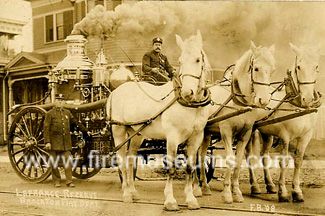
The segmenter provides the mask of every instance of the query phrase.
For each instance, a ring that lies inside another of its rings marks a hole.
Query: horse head
[[[178,77],[180,78],[181,86],[181,96],[185,99],[190,102],[200,101],[204,95],[206,83],[208,62],[205,54],[203,50],[203,46],[202,37],[200,31],[198,30],[196,35],[190,37],[184,41],[182,39],[179,35],[176,35],[176,39],[177,43],[181,50],[181,54],[179,58],[180,67]]]
[[[293,71],[294,71],[293,75],[296,86],[301,98],[301,105],[304,107],[310,107],[316,99],[318,95],[315,90],[315,86],[317,77],[319,72],[318,66],[320,58],[319,49],[312,47],[298,47],[289,42],[291,48],[296,54],[295,62],[293,66]]]
[[[246,101],[246,105],[252,105],[260,107],[264,107],[270,102],[271,96],[271,90],[270,86],[271,74],[275,69],[274,48],[274,44],[270,47],[256,47],[254,43],[252,42],[249,50],[236,62],[232,77],[233,81],[233,86],[237,86],[236,88],[240,89],[240,94],[236,95],[242,97],[242,100]]]

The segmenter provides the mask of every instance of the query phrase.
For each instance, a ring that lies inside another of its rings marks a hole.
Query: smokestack
[[[64,40],[67,44],[67,56],[60,62],[57,65],[53,70],[55,72],[63,71],[67,70],[72,71],[80,70],[87,71],[91,71],[94,64],[86,55],[85,52],[85,45],[87,41],[84,36],[80,35],[70,35]]]

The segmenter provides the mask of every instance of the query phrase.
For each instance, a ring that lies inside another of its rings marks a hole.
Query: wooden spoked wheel
[[[16,114],[9,131],[8,144],[8,152],[11,164],[18,175],[22,178],[27,181],[34,182],[41,182],[47,179],[51,173],[51,169],[48,164],[49,154],[46,150],[44,150],[45,145],[44,138],[44,123],[46,111],[44,109],[37,107],[26,107]]]
[[[75,178],[82,179],[86,179],[92,177],[98,173],[101,169],[101,168],[97,166],[93,166],[87,161],[82,159],[78,159],[74,158],[76,160],[78,160],[77,165],[78,166],[73,167],[72,174]]]
[[[79,137],[73,144],[72,152],[73,160],[74,160],[73,164],[75,165],[72,169],[72,174],[75,178],[82,179],[86,179],[92,177],[98,173],[101,169],[101,164],[100,155],[98,151],[97,150],[93,150],[90,148],[92,140],[87,140],[87,141],[82,138]]]

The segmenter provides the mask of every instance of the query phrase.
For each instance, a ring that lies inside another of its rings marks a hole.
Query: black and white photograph
[[[213,1],[105,0],[0,0],[0,215],[9,216],[159,216],[210,216],[325,215],[325,1],[299,0],[217,0]]]

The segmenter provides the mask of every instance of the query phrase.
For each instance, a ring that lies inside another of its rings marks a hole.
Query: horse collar
[[[193,108],[203,107],[209,105],[211,102],[211,92],[207,89],[205,89],[203,94],[204,96],[202,100],[198,101],[191,102],[187,100],[181,96],[180,90],[176,90],[176,92],[177,102],[183,106]]]
[[[182,97],[181,92],[181,84],[179,80],[179,77],[175,77],[173,78],[173,82],[175,93],[175,95],[177,99],[177,102],[183,106],[187,107],[196,108],[205,106],[211,103],[211,93],[209,89],[206,89],[204,90],[203,99],[199,101],[195,101],[193,102],[189,101]]]
[[[253,106],[244,98],[247,97],[246,95],[242,94],[242,93],[239,87],[238,80],[236,79],[234,79],[231,84],[232,98],[233,102],[238,105],[241,106]]]

